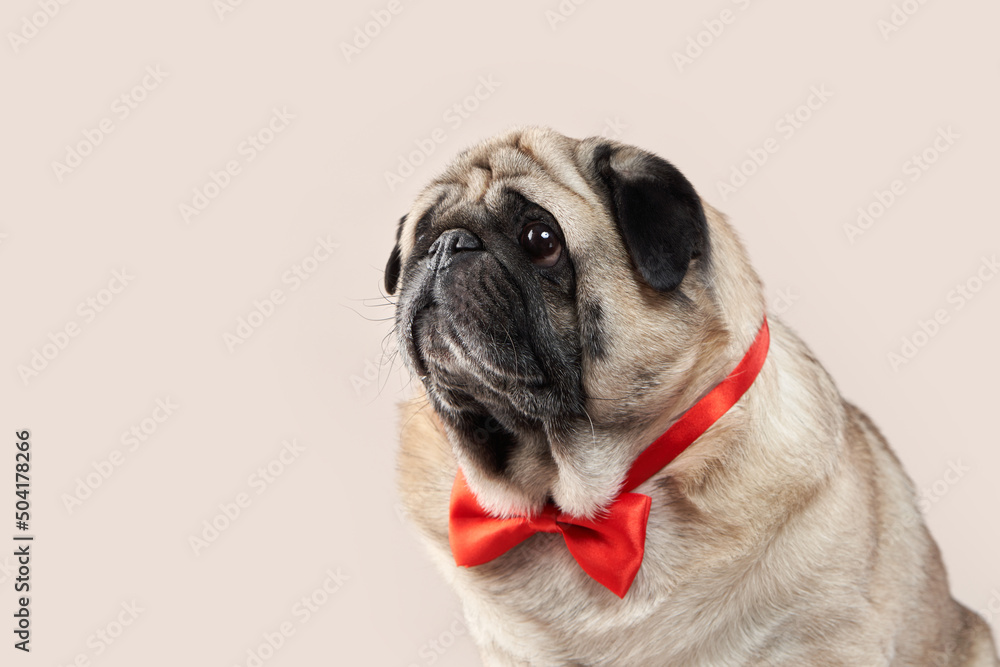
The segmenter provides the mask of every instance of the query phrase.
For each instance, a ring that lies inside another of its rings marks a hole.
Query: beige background
[[[424,181],[466,144],[516,123],[549,124],[572,136],[606,133],[659,152],[679,166],[707,199],[733,217],[765,282],[774,308],[802,334],[848,396],[882,427],[920,489],[928,489],[927,519],[942,548],[956,597],[1000,623],[997,401],[1000,280],[988,281],[960,310],[953,291],[1000,250],[996,208],[1000,5],[982,0],[926,3],[886,38],[878,26],[894,14],[891,0],[808,3],[784,0],[697,3],[565,2],[557,23],[558,2],[401,1],[389,24],[348,62],[341,47],[390,3],[244,2],[223,13],[209,0],[170,2],[11,0],[3,8],[0,246],[0,312],[3,316],[0,416],[6,443],[0,462],[0,613],[12,614],[13,430],[32,429],[33,653],[22,655],[5,628],[1,664],[91,665],[248,665],[263,636],[289,622],[294,631],[266,665],[471,665],[479,662],[455,615],[459,607],[398,512],[394,492],[395,404],[407,391],[405,379],[384,355],[391,311],[379,292],[396,221]],[[843,228],[898,178],[906,187],[887,212],[851,244]],[[232,353],[223,337],[275,288],[286,300]],[[241,172],[187,225],[178,209],[233,159]],[[737,192],[723,199],[717,185],[771,137],[780,147]],[[941,308],[948,319],[912,360],[894,371],[887,357]],[[242,492],[252,502],[197,556],[188,541]],[[107,117],[114,129],[60,182],[52,166]],[[392,191],[384,176],[439,127],[445,140]],[[297,290],[281,278],[328,236],[338,247]],[[959,138],[913,183],[904,165],[949,127]],[[81,328],[36,376],[23,380],[17,369],[73,322]],[[71,512],[64,500],[117,449],[122,464]],[[270,124],[275,107],[295,116],[251,162],[239,145]],[[121,434],[155,416],[157,398],[179,406],[132,452]],[[279,455],[287,438],[304,448],[264,490],[250,476]],[[814,85],[832,93],[789,138],[777,124],[807,101]],[[296,602],[321,590],[328,570],[349,578],[303,623]],[[94,639],[133,600],[144,610],[109,646]],[[121,101],[157,65],[164,77],[121,119]],[[707,29],[720,30],[692,63],[679,69],[674,56]],[[117,294],[101,292],[122,267],[134,278]],[[89,322],[77,304],[111,296]],[[453,104],[478,106],[456,127]],[[471,101],[482,76],[500,86]]]

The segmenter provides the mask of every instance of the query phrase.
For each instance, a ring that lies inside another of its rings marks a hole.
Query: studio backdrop
[[[408,523],[396,493],[397,404],[414,390],[392,335],[394,307],[381,285],[397,222],[425,183],[467,145],[516,125],[544,125],[575,138],[600,135],[654,151],[679,167],[706,201],[730,217],[765,285],[770,311],[800,334],[849,400],[863,408],[886,435],[918,489],[919,506],[942,550],[955,597],[1000,629],[999,428],[1000,237],[996,200],[1000,143],[998,4],[991,2],[720,0],[709,2],[374,0],[363,2],[196,0],[169,2],[11,0],[3,8],[0,245],[1,370],[0,579],[4,665],[290,665],[464,666],[480,664],[457,602]]]

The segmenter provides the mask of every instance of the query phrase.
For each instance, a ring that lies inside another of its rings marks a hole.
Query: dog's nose
[[[456,253],[463,251],[483,250],[482,241],[473,233],[463,228],[455,228],[443,232],[431,245],[428,250],[429,267],[435,272],[447,264]]]

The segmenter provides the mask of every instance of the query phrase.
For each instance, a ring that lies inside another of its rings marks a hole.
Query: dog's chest
[[[496,664],[562,665],[739,664],[717,654],[707,661],[696,658],[693,637],[703,641],[706,633],[719,633],[719,646],[732,645],[721,635],[755,633],[735,617],[715,630],[706,629],[703,619],[717,614],[727,601],[709,578],[694,577],[683,587],[676,587],[675,582],[665,575],[663,567],[645,567],[625,599],[620,599],[588,576],[575,562],[558,535],[537,534],[499,559],[479,567],[455,569],[456,586],[465,608],[470,628],[479,646],[520,662]],[[445,563],[451,553],[443,553]]]

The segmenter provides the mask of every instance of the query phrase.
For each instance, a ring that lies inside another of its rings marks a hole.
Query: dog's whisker
[[[595,447],[597,443],[596,432],[593,421],[586,408],[587,407],[583,407],[583,412],[587,417],[590,425],[592,436],[592,443]]]

